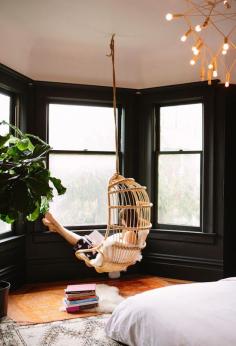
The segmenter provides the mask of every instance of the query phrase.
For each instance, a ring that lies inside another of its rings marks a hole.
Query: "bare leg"
[[[72,245],[75,246],[78,241],[81,237],[73,232],[68,230],[61,225],[53,216],[51,213],[47,212],[42,220],[44,225],[48,227],[50,231],[58,233],[61,236],[68,242]]]

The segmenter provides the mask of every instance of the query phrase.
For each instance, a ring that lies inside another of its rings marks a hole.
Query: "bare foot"
[[[63,227],[52,215],[50,212],[48,212],[44,215],[46,216],[42,219],[43,224],[48,227],[50,231],[55,232],[61,233],[60,232],[60,231]]]

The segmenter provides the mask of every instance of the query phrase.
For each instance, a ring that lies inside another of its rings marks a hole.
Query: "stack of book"
[[[66,311],[70,313],[78,312],[82,310],[89,309],[90,309],[97,306],[98,304],[98,297],[96,294],[96,284],[81,284],[79,285],[68,285],[66,289],[65,290],[65,298],[64,300]]]

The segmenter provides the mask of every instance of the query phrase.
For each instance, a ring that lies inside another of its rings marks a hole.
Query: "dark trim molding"
[[[162,276],[166,276],[199,281],[208,281],[221,279],[223,276],[223,261],[218,259],[204,258],[184,256],[155,253],[150,252],[146,254],[145,253],[142,264],[142,268],[145,272],[154,274]]]
[[[14,70],[7,66],[0,63],[0,73],[2,73],[2,72],[9,75],[13,76],[13,77],[22,81],[24,81],[28,83],[33,81],[32,79]]]
[[[162,240],[173,241],[186,242],[197,243],[210,244],[214,244],[217,236],[216,233],[210,233],[196,232],[184,231],[168,230],[152,229],[150,232],[149,236],[150,240]]]
[[[60,82],[40,81],[34,81],[36,80],[32,81],[35,86],[47,88],[51,89],[58,88],[62,88],[70,90],[72,89],[88,91],[92,91],[96,90],[102,92],[108,92],[112,91],[112,87],[111,86],[107,86],[89,85],[84,84],[66,83]],[[127,93],[132,94],[136,94],[137,90],[136,89],[126,88],[122,88],[120,87],[116,89],[121,93],[127,95]],[[110,101],[112,102],[112,98]]]
[[[3,250],[5,252],[7,250],[11,250],[15,247],[18,246],[19,240],[21,243],[24,242],[25,235],[20,235],[18,236],[13,236],[4,238],[0,240],[0,254]]]
[[[209,88],[208,82],[206,81],[199,81],[197,82],[184,83],[180,84],[172,85],[165,86],[155,87],[140,89],[136,92],[139,94],[144,95],[149,95],[153,93],[158,93],[172,91],[178,91],[179,89],[181,90],[184,88],[188,89],[190,88],[203,87],[207,87]],[[212,86],[218,85],[217,84],[221,81],[217,79],[212,81]]]

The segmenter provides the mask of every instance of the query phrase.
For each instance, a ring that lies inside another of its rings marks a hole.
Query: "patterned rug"
[[[118,346],[120,344],[106,337],[104,330],[105,325],[110,315],[101,315],[103,316],[82,318],[70,320],[60,321],[42,324],[20,325],[8,319],[0,321],[0,346],[76,346]]]

